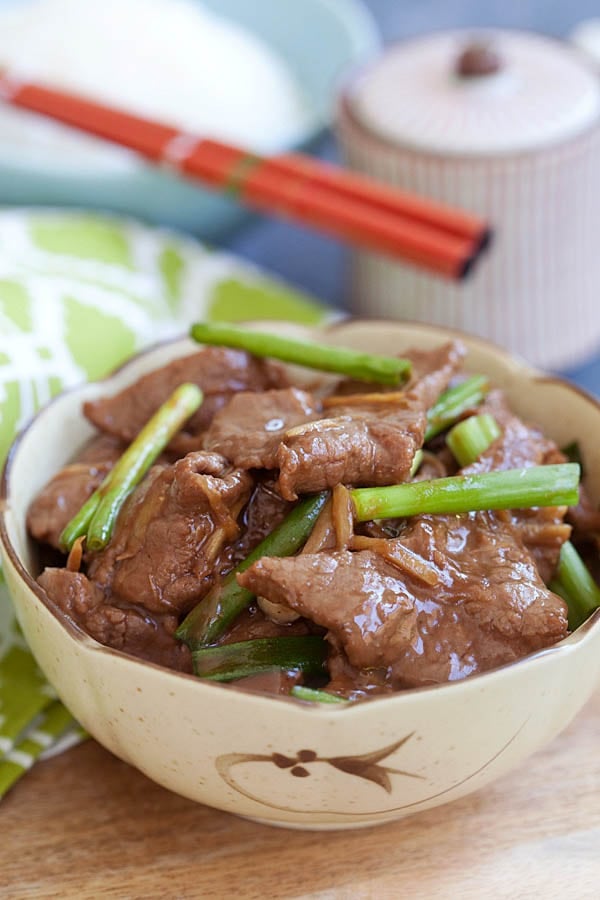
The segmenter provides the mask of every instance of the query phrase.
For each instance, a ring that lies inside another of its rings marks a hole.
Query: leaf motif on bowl
[[[392,790],[390,775],[395,774],[413,778],[423,779],[423,776],[403,770],[382,766],[378,764],[397,750],[413,737],[414,732],[407,735],[399,741],[380,750],[356,756],[334,757],[324,760],[337,769],[351,775],[365,779],[381,786],[387,793],[391,794]]]
[[[294,756],[276,752],[269,755],[263,754],[233,753],[220,755],[216,761],[216,767],[221,777],[229,786],[253,800],[260,800],[238,784],[231,770],[236,766],[245,763],[269,763],[281,770],[288,770],[293,777],[306,778],[312,774],[309,767],[311,763],[324,763],[345,774],[376,784],[389,794],[393,793],[390,775],[396,775],[416,779],[425,779],[422,775],[380,764],[398,750],[414,736],[413,732],[392,744],[380,749],[366,753],[349,756],[321,757],[313,749],[300,749]]]

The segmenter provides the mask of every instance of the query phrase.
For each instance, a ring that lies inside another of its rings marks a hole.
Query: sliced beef
[[[286,559],[264,558],[238,577],[239,583],[267,599],[287,605],[329,630],[331,637],[357,669],[386,669],[393,687],[408,687],[454,680],[507,663],[563,638],[567,632],[566,604],[544,586],[531,556],[512,527],[490,513],[474,513],[462,516],[421,516],[411,521],[386,558],[371,551],[303,555]],[[389,561],[400,548],[396,565]]]
[[[279,484],[282,495],[288,499],[296,499],[299,494],[310,493],[329,488],[339,483],[356,486],[398,483],[405,480],[419,443],[414,431],[415,417],[399,411],[390,412],[384,417],[377,411],[374,416],[339,415],[301,426],[288,435],[278,448],[276,462],[280,472]]]
[[[199,441],[193,439],[204,431],[215,413],[235,392],[248,390],[259,391],[287,384],[282,368],[268,361],[256,358],[243,351],[213,347],[207,347],[196,353],[179,359],[141,378],[135,383],[116,395],[88,402],[83,406],[86,417],[101,430],[129,443],[152,415],[181,383],[190,382],[198,385],[204,393],[204,403],[187,424],[181,443],[181,450],[199,449]]]
[[[318,400],[306,392],[294,388],[270,391],[260,395],[248,393],[238,394],[216,415],[205,436],[205,449],[218,451],[243,468],[279,469],[279,490],[284,498],[291,501],[301,493],[308,493],[342,484],[362,485],[395,483],[407,479],[415,452],[422,444],[426,421],[426,413],[461,364],[465,352],[458,344],[449,344],[435,351],[408,351],[414,366],[412,380],[403,391],[383,392],[373,388],[362,394],[341,394],[338,401],[326,402],[325,418]]]
[[[410,348],[397,355],[411,362],[411,372],[409,380],[402,386],[401,390],[413,390],[420,382],[422,390],[431,385],[431,381],[436,382],[438,377],[436,373],[447,364],[448,350],[452,347],[459,355],[462,362],[466,354],[466,350],[460,342],[454,341],[437,347],[432,350],[424,350],[417,348]],[[398,386],[369,383],[352,378],[345,378],[337,383],[334,392],[335,396],[352,398],[356,395],[394,393],[398,391]],[[432,405],[439,393],[437,385],[433,384],[433,396],[428,405]]]
[[[381,402],[382,395],[369,399],[368,394],[363,395],[358,403],[340,398],[339,405],[327,408],[328,417],[293,428],[284,436],[277,452],[276,463],[280,471],[279,484],[282,495],[288,499],[295,499],[300,493],[309,493],[341,484],[359,486],[394,484],[407,480],[415,453],[422,443],[427,421],[427,410],[446,387],[462,362],[464,351],[458,344],[449,344],[428,354],[410,350],[406,355],[415,360],[412,381],[402,393],[389,393],[390,402]]]
[[[276,488],[275,482],[271,479],[259,479],[256,482],[250,498],[239,519],[240,529],[240,534],[235,543],[229,544],[221,555],[221,563],[228,571],[248,556],[251,551],[279,525],[291,510],[293,505],[283,499]]]
[[[554,576],[558,563],[561,547],[571,537],[571,526],[564,521],[566,507],[540,507],[531,509],[508,511],[498,511],[498,517],[512,524],[519,534],[522,541],[531,554],[536,564],[540,576],[545,583],[549,583]]]
[[[73,463],[63,468],[41,491],[30,505],[27,515],[27,529],[35,539],[59,549],[59,538],[64,528],[85,502],[98,487],[112,467],[112,462],[105,463]]]
[[[293,388],[261,392],[241,392],[232,396],[226,406],[216,413],[204,439],[204,449],[221,453],[236,465],[245,468],[275,468],[277,452],[282,439],[290,428],[319,417],[319,403],[308,392]]]
[[[77,459],[57,473],[35,498],[29,508],[27,515],[27,529],[35,539],[59,549],[59,538],[65,526],[99,485],[122,452],[122,444],[111,437],[101,436],[89,442],[78,455]]]
[[[77,459],[57,473],[35,498],[29,508],[27,516],[27,529],[35,539],[59,549],[59,538],[64,528],[102,481],[122,452],[122,444],[112,437],[101,436],[89,442],[78,455]]]
[[[198,452],[189,455],[171,466],[153,469],[125,504],[118,518],[113,536],[106,549],[91,559],[88,569],[89,578],[98,584],[120,604],[131,604],[159,614],[184,613],[207,592],[219,570],[219,557],[224,547],[238,535],[237,517],[252,491],[253,480],[247,472],[232,468],[224,458],[217,455]]]
[[[66,569],[47,568],[37,580],[53,602],[95,640],[113,648],[178,671],[192,672],[191,657],[189,649],[173,636],[178,622],[174,616],[151,616],[147,611],[134,608],[123,608],[106,601],[105,593],[82,573],[71,572]]]
[[[462,367],[466,354],[466,349],[463,344],[457,341],[452,341],[430,350],[423,350],[416,348],[409,349],[401,355],[410,360],[412,367],[411,378],[405,388],[406,393],[410,396],[412,402],[427,410],[433,405],[440,395],[448,386],[451,380]]]
[[[558,449],[555,443],[545,436],[537,426],[526,424],[509,409],[504,393],[498,389],[490,392],[477,413],[487,413],[493,416],[502,430],[501,436],[472,464],[464,469],[464,473],[477,473],[526,467],[553,463],[564,462],[565,458]]]
[[[554,442],[544,436],[539,428],[525,423],[511,412],[501,391],[492,391],[487,398],[480,411],[493,415],[502,430],[502,434],[477,461],[461,470],[465,474],[478,473],[566,462],[565,458]],[[499,512],[498,517],[510,522],[518,529],[523,542],[532,554],[542,578],[546,582],[550,581],[556,568],[561,546],[569,538],[571,528],[564,522],[566,507],[540,507],[531,509]]]
[[[384,667],[379,668],[359,669],[350,663],[342,646],[338,644],[333,633],[329,632],[328,637],[330,648],[327,663],[330,681],[327,685],[327,691],[348,699],[357,700],[370,696],[393,693],[393,689],[388,670]]]
[[[99,433],[84,445],[82,449],[78,452],[73,461],[78,463],[109,462],[114,463],[122,454],[126,446],[120,439],[108,434]]]

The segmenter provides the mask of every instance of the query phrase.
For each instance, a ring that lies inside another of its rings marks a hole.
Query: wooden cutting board
[[[447,900],[477,898],[596,900],[600,895],[600,691],[596,695],[565,733],[512,774],[475,794],[445,806],[388,825],[351,832],[301,832],[261,826],[187,801],[162,789],[91,741],[38,766],[5,798],[0,809],[0,897],[15,900],[22,898],[160,898],[219,898],[239,900],[282,900],[287,897],[326,900],[418,898]]]

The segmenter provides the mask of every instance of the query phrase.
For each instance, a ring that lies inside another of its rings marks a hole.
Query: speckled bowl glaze
[[[190,799],[270,824],[309,829],[353,828],[382,823],[454,800],[481,787],[515,767],[559,733],[576,714],[598,683],[600,672],[600,611],[565,641],[511,665],[458,683],[409,691],[347,707],[325,707],[283,698],[272,698],[198,680],[138,660],[95,643],[52,604],[35,582],[36,554],[25,532],[25,513],[31,499],[48,478],[67,461],[92,432],[80,413],[82,400],[118,390],[147,371],[194,349],[187,339],[155,348],[136,358],[103,383],[90,384],[60,397],[43,410],[15,443],[4,472],[1,534],[4,570],[23,631],[43,671],[77,719],[104,746],[160,784]],[[517,412],[540,423],[561,445],[577,438],[590,465],[600,442],[600,407],[593,399],[565,383],[544,376],[480,339],[464,338],[469,350],[468,369],[488,374],[496,384],[505,388]],[[328,328],[326,340],[390,354],[413,344],[429,348],[448,338],[448,332],[420,325],[353,321]],[[595,501],[600,497],[600,468],[590,472],[589,486]]]

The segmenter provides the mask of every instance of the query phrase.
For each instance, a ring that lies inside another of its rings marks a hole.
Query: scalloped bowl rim
[[[399,705],[407,703],[411,698],[435,691],[456,691],[468,684],[500,678],[504,672],[519,667],[534,666],[538,660],[553,655],[563,655],[574,652],[579,645],[590,640],[594,632],[600,628],[600,609],[596,610],[577,630],[561,641],[518,660],[485,672],[477,673],[463,680],[408,689],[391,694],[375,696],[361,702],[328,706],[300,701],[290,697],[264,695],[231,685],[203,681],[191,674],[183,673],[140,659],[122,651],[101,644],[91,637],[53,602],[30,574],[9,537],[4,513],[10,506],[10,491],[11,473],[23,439],[39,424],[40,420],[67,397],[93,392],[121,379],[139,361],[167,348],[192,350],[194,345],[185,337],[157,343],[139,352],[101,379],[73,387],[56,396],[37,413],[15,438],[4,465],[0,485],[0,540],[6,553],[25,585],[59,622],[73,640],[84,647],[86,652],[118,657],[144,669],[149,666],[161,672],[166,678],[185,679],[195,682],[198,690],[211,692],[242,691],[255,703],[271,705],[274,701],[295,705],[299,714],[324,716],[331,714],[359,715],[362,708],[380,703]],[[388,328],[390,324],[402,330],[414,328],[428,332],[432,335],[457,337],[500,360],[509,369],[517,369],[523,376],[559,385],[580,394],[600,411],[600,403],[587,392],[561,378],[548,376],[489,341],[454,330],[410,322],[390,323],[384,320],[369,320],[363,324]],[[312,332],[330,334],[351,325],[361,325],[361,320],[345,319],[336,323],[311,329]]]

